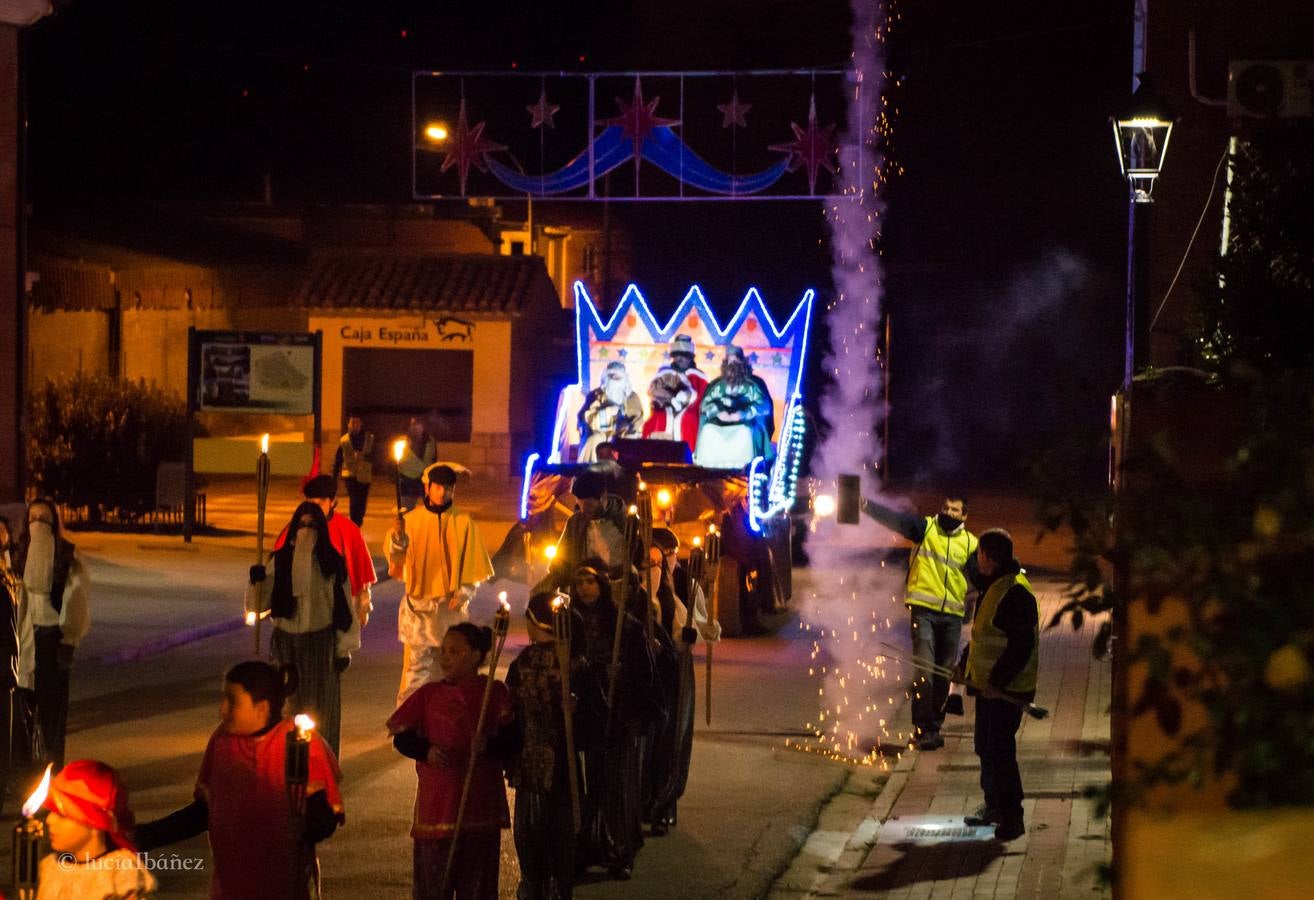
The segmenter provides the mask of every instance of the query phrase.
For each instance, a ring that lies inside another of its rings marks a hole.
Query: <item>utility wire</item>
[[[1157,309],[1148,329],[1152,331],[1170,296],[1183,270],[1192,247],[1211,204],[1215,192],[1223,162],[1227,159],[1229,151],[1225,149],[1217,164],[1213,174],[1208,195],[1203,208],[1175,273]]]

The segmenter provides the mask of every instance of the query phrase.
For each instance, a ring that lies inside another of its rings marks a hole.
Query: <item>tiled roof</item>
[[[541,258],[529,256],[465,255],[423,256],[335,253],[316,258],[292,299],[292,306],[320,309],[428,310],[515,315],[538,303],[559,307],[558,297]]]
[[[29,259],[28,268],[37,274],[29,299],[32,304],[43,310],[92,311],[114,309],[116,305],[114,281],[114,274],[108,266],[47,257],[34,253]]]

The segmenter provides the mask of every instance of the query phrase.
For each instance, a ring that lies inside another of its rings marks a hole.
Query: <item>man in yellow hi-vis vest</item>
[[[948,670],[956,662],[968,594],[976,575],[977,538],[966,530],[967,504],[963,497],[947,496],[938,515],[924,516],[895,510],[869,499],[862,500],[862,508],[869,516],[914,543],[904,600],[910,611],[913,658]],[[918,674],[912,688],[912,715],[918,749],[935,750],[945,746],[941,731],[949,688],[948,678]]]
[[[349,500],[349,518],[359,528],[363,525],[373,472],[374,434],[365,431],[360,417],[354,413],[349,416],[347,433],[342,435],[335,456],[333,474],[345,487]]]
[[[1036,596],[1013,553],[1013,542],[1007,530],[993,528],[981,534],[977,556],[982,583],[987,585],[975,612],[969,643],[956,670],[976,698],[974,748],[980,760],[985,805],[964,820],[971,826],[995,825],[995,839],[1008,842],[1024,834],[1023,791],[1016,755],[1016,733],[1021,723],[1023,704],[1034,699],[1037,683],[1039,619]]]

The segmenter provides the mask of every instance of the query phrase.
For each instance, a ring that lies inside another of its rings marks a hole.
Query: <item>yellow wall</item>
[[[79,373],[94,374],[106,374],[108,370],[108,314],[102,311],[45,311],[29,307],[28,324],[28,387],[34,387],[49,379],[55,379]]]
[[[188,328],[225,330],[232,327],[229,314],[224,309],[145,309],[141,310],[125,309],[122,314],[121,373],[128,380],[146,380],[167,391],[185,396],[187,387]]]
[[[1164,816],[1133,808],[1127,816],[1125,838],[1130,851],[1124,854],[1118,894],[1126,900],[1159,900],[1163,898],[1191,898],[1195,900],[1216,900],[1300,898],[1314,897],[1314,858],[1309,849],[1310,836],[1314,833],[1314,812],[1307,809],[1189,813]]]

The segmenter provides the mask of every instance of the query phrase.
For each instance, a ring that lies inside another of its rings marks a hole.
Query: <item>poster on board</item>
[[[315,336],[310,334],[273,334],[221,332],[197,332],[197,410],[209,412],[237,412],[309,415],[315,412]]]

